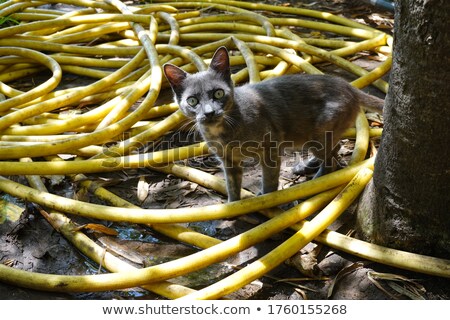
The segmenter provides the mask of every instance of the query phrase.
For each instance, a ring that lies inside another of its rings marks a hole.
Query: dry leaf
[[[149,185],[146,181],[145,177],[143,176],[142,175],[139,179],[137,186],[137,197],[140,202],[144,202],[147,197],[149,193]]]
[[[383,116],[377,113],[372,113],[368,112],[367,114],[366,112],[366,118],[371,121],[374,122],[376,122],[382,125],[384,122]]]
[[[90,194],[87,188],[82,187],[77,189],[73,196],[74,200],[82,201],[87,202],[89,202],[89,198]]]
[[[11,259],[7,259],[3,261],[2,264],[9,267],[13,267],[16,263],[18,261]]]
[[[109,228],[103,225],[99,224],[90,223],[88,224],[82,225],[78,227],[74,228],[74,231],[79,231],[85,229],[91,230],[96,232],[108,235],[116,236],[119,234],[118,233],[115,229]]]
[[[397,293],[401,295],[406,296],[414,300],[424,300],[423,294],[426,292],[425,288],[420,284],[414,281],[403,276],[394,274],[386,273],[380,273],[373,271],[369,271],[367,274],[368,278],[373,284],[387,295],[394,299],[399,299],[399,297],[388,291],[382,284],[379,280],[386,281],[387,285]]]
[[[293,266],[300,272],[305,275],[309,277],[314,278],[318,275],[320,271],[318,270],[316,257],[315,257],[310,254],[296,254],[287,261],[288,264]]]
[[[294,267],[298,270],[303,274],[311,278],[316,278],[320,277],[322,272],[318,266],[317,257],[322,247],[314,245],[310,251],[302,252],[295,255],[286,261],[286,263]]]
[[[62,184],[65,178],[65,176],[63,175],[45,175],[47,176],[43,176],[50,182],[51,186],[56,186]]]
[[[128,246],[128,241],[118,240],[120,239],[104,236],[97,239],[101,242],[105,247],[107,251],[112,252],[130,261],[143,266],[143,260],[146,258],[138,253],[137,253]]]
[[[334,288],[338,281],[339,281],[344,277],[353,272],[359,269],[364,267],[364,263],[360,262],[356,262],[342,269],[341,269],[332,282],[328,290],[327,298],[329,298],[333,295]]]
[[[7,220],[14,222],[17,221],[25,210],[25,209],[11,202],[4,199],[0,199],[0,224],[5,222]]]

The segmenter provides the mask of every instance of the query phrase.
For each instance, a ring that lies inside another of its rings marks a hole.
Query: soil
[[[415,298],[434,299],[450,299],[449,280],[404,271],[365,261],[312,242],[294,257],[265,276],[229,296],[234,299],[406,299],[415,294]],[[57,274],[95,274],[103,271],[94,263],[80,253],[63,237],[52,228],[33,205],[11,198],[7,199],[27,209],[18,221],[0,224],[0,262],[21,269],[37,272]],[[191,182],[185,181],[172,175],[161,174],[147,169],[140,169],[104,174],[89,175],[89,178],[107,185],[108,189],[123,198],[144,208],[171,208],[197,206],[225,202],[224,196]],[[117,237],[87,230],[88,235],[110,251],[135,266],[147,266],[171,260],[196,252],[198,248],[175,242],[146,226],[101,222],[71,217],[77,224],[102,223],[118,232]],[[176,278],[175,282],[197,289],[211,284],[264,255],[290,236],[291,232],[285,231],[220,263],[185,277]],[[25,289],[0,283],[0,299],[163,299],[159,296],[138,288],[108,292],[73,294],[50,293]],[[340,14],[374,26],[392,28],[392,14],[380,11],[361,1],[302,1],[308,8],[322,10]],[[190,228],[220,239],[227,239],[246,231],[265,220],[256,213],[242,218],[189,224]],[[59,181],[47,180],[47,186],[51,192],[96,203],[103,203],[67,179]],[[392,288],[392,281],[372,279],[375,272],[400,275],[414,281],[413,287],[406,294]],[[296,159],[286,156],[280,179],[281,189],[311,179],[311,175],[298,177],[292,174],[291,168]],[[259,192],[260,169],[251,162],[245,167],[244,188],[254,192]],[[211,156],[190,160],[189,164],[203,169],[222,177],[217,161]],[[345,233],[352,229],[354,219],[353,212],[355,208],[351,207],[330,228]],[[148,185],[148,196],[139,199],[137,193],[139,180],[143,177]],[[377,61],[361,55],[355,62],[368,69],[377,65]],[[352,141],[346,140],[341,151],[343,162],[348,161],[352,148]],[[319,67],[327,73],[337,73],[341,76],[351,78],[349,74],[335,69],[332,65],[323,64]],[[74,86],[84,80],[66,74],[63,82]],[[383,97],[377,89],[369,88],[369,93]],[[27,184],[22,176],[13,178]],[[268,1],[283,4],[287,1]],[[170,92],[162,95],[170,97]],[[26,84],[18,82],[17,86]]]

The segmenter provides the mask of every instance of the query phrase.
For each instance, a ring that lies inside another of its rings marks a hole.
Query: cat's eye
[[[218,90],[214,91],[214,95],[213,93],[215,99],[219,99],[223,98],[225,94],[224,90],[220,89],[216,89]]]
[[[198,99],[194,97],[188,97],[186,101],[187,102],[189,106],[194,107],[198,104]]]

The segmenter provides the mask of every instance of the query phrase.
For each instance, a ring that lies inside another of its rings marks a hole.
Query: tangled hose
[[[344,58],[362,51],[390,52],[392,38],[384,33],[347,19],[319,11],[226,0],[178,1],[174,2],[158,1],[139,6],[127,6],[117,0],[44,0],[37,2],[10,0],[0,5],[0,15],[20,24],[0,28],[0,92],[4,97],[0,102],[0,170],[1,176],[26,175],[31,187],[0,177],[0,191],[38,204],[50,212],[46,216],[50,223],[77,247],[114,273],[94,276],[63,276],[40,274],[18,270],[0,264],[0,281],[35,289],[57,291],[95,291],[142,286],[168,298],[217,298],[238,289],[281,263],[314,238],[336,248],[356,254],[352,247],[356,242],[361,246],[364,258],[384,262],[380,252],[389,252],[388,264],[411,270],[450,277],[449,262],[379,247],[323,230],[356,198],[370,177],[374,158],[364,161],[370,136],[379,136],[382,130],[369,128],[363,112],[357,118],[356,143],[351,166],[322,178],[256,198],[251,195],[239,202],[195,208],[150,210],[138,208],[88,180],[83,174],[147,167],[186,178],[224,193],[224,183],[206,172],[178,165],[173,162],[209,153],[204,143],[161,151],[141,152],[142,147],[157,141],[171,131],[179,129],[186,119],[174,104],[155,105],[162,90],[168,86],[162,76],[161,64],[170,62],[190,72],[205,69],[213,52],[222,45],[236,50],[230,62],[241,69],[232,76],[235,83],[255,82],[293,72],[321,73],[318,63],[326,61],[354,74],[357,79],[351,83],[360,89],[371,84],[387,92],[387,83],[379,78],[389,70],[392,61],[390,54],[375,70],[367,71]],[[103,256],[100,248],[80,231],[74,229],[67,213],[98,219],[150,224],[155,230],[203,249],[197,254],[148,268],[137,269],[118,261],[111,255]],[[299,229],[293,237],[262,259],[267,269],[256,269],[255,265],[199,292],[164,281],[198,270],[247,248],[286,228],[295,226]],[[175,223],[235,217],[258,209],[272,218],[267,222],[231,239],[223,242],[180,226]],[[40,175],[65,175],[74,181],[78,181],[95,195],[108,202],[111,206],[101,206],[49,194],[41,182]],[[7,84],[36,74],[49,75],[47,80],[25,93]],[[89,84],[68,89],[63,83],[67,73],[90,79]],[[271,208],[301,198],[309,198],[284,214]],[[78,8],[66,13],[52,8],[55,2]],[[295,224],[322,208],[323,212],[309,223]],[[355,137],[355,130],[348,130],[346,135]],[[392,259],[392,252],[398,253],[399,259]],[[66,161],[59,154],[69,155]],[[277,14],[268,16],[260,12]]]

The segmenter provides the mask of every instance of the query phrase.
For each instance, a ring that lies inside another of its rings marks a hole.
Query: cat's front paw
[[[262,191],[260,191],[256,193],[256,197],[262,196],[271,192],[265,192],[261,190]]]

